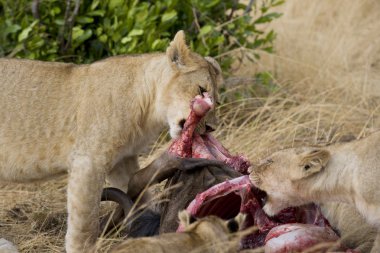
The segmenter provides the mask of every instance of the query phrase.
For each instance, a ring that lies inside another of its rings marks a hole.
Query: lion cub
[[[267,200],[263,209],[269,215],[274,215],[286,207],[301,205],[311,202],[322,203],[333,201],[348,203],[356,208],[360,214],[364,216],[368,223],[380,230],[380,132],[376,132],[368,137],[354,142],[334,145],[324,148],[293,148],[280,151],[273,154],[252,170],[250,178],[255,185],[267,193]],[[380,252],[380,237],[378,232],[372,252]]]
[[[145,54],[134,56],[116,56],[87,65],[83,65],[4,58],[0,59],[0,181],[29,182],[36,180],[47,179],[60,174],[69,173],[67,193],[68,223],[65,248],[68,253],[81,252],[92,247],[97,237],[99,224],[98,217],[101,192],[106,178],[112,186],[126,191],[130,177],[139,169],[138,154],[153,141],[165,127],[169,125],[171,137],[178,136],[190,111],[189,104],[194,97],[207,92],[213,100],[217,100],[217,85],[223,81],[220,67],[216,61],[211,58],[205,58],[191,51],[186,45],[184,33],[179,31],[165,53]],[[213,109],[206,117],[212,128]]]
[[[154,237],[146,237],[134,239],[129,239],[114,248],[111,252],[114,253],[134,252],[132,253],[160,252],[165,253],[192,252],[212,253],[217,252],[237,252],[239,248],[240,237],[234,234],[236,232],[242,227],[244,220],[244,214],[239,214],[234,218],[227,221],[224,220],[215,216],[207,216],[198,220],[191,217],[187,211],[183,210],[178,215],[181,224],[184,228],[184,231],[179,233],[170,233],[164,234]]]

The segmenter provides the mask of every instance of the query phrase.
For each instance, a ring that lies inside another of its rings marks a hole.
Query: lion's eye
[[[311,166],[307,164],[304,166],[304,170],[306,170],[306,171],[310,169],[311,167]]]
[[[201,95],[206,92],[207,92],[207,90],[201,86],[198,86],[199,92],[200,96]]]

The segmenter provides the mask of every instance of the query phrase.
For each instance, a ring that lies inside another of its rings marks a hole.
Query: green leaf
[[[210,25],[207,25],[203,26],[200,30],[200,31],[199,35],[202,36],[203,36],[209,33],[213,30],[213,27]]]
[[[162,49],[166,47],[168,45],[169,41],[168,39],[157,39],[153,41],[151,48],[153,50],[157,50]]]
[[[211,8],[217,5],[218,4],[220,4],[221,0],[215,0],[211,1],[208,1],[208,2],[205,7],[207,8]]]
[[[144,32],[142,29],[132,29],[134,30],[130,31],[128,35],[129,37],[138,36],[142,35]]]
[[[15,46],[10,54],[12,55],[16,55],[17,53],[22,51],[24,48],[24,47],[23,43],[20,43]]]
[[[231,30],[235,29],[235,24],[233,23],[231,23],[227,25],[227,27],[230,31]]]
[[[136,47],[137,43],[137,39],[133,39],[128,48],[127,47],[127,52],[133,52]]]
[[[282,16],[282,14],[278,13],[270,13],[265,15],[264,15],[257,19],[254,23],[256,24],[267,23]]]
[[[226,38],[222,35],[221,35],[217,37],[215,41],[215,44],[220,45],[223,43],[224,43],[225,39]]]
[[[79,17],[75,17],[77,18],[75,19],[78,23],[83,24],[93,23],[94,22],[94,18],[90,17],[82,16],[77,16]]]
[[[95,32],[96,35],[99,36],[103,34],[103,28],[102,27],[98,27]]]
[[[123,44],[125,44],[131,41],[132,41],[132,37],[127,36],[123,38],[122,37],[121,42]]]
[[[99,41],[103,42],[101,43],[106,43],[108,38],[109,37],[105,34],[104,34],[99,37]]]
[[[106,11],[104,10],[96,10],[86,13],[88,16],[96,16],[103,17],[106,13]]]
[[[38,20],[36,20],[26,28],[19,34],[18,38],[18,42],[20,42],[26,39],[31,31],[32,31],[33,27],[38,23]]]
[[[31,50],[35,50],[42,47],[44,45],[45,41],[42,39],[38,37],[36,37],[28,43],[29,46]]]
[[[172,10],[168,12],[166,12],[164,13],[161,18],[161,22],[164,23],[172,20],[177,18],[177,11],[173,10]]]
[[[95,10],[98,5],[99,5],[100,1],[101,0],[93,0],[90,7],[91,10]]]
[[[275,1],[272,0],[271,6],[273,7],[281,5],[286,2],[284,1],[286,0],[273,0]]]
[[[273,47],[265,47],[263,48],[262,49],[262,50],[268,52],[269,53],[273,53]]]
[[[78,39],[78,38],[84,34],[84,30],[79,26],[75,26],[72,30],[72,40],[74,41]]]
[[[56,17],[56,15],[61,13],[61,9],[58,7],[53,7],[50,11],[50,15],[54,17],[55,15]]]
[[[59,26],[63,26],[64,24],[64,19],[62,19],[58,18],[54,20],[54,23],[58,25]]]
[[[112,10],[118,7],[121,7],[124,3],[126,1],[122,0],[110,0],[109,3],[109,9]]]
[[[7,26],[3,32],[6,37],[7,34],[14,33],[18,32],[21,28],[19,25],[15,24],[13,25]]]
[[[276,37],[276,35],[274,31],[272,29],[266,36],[265,38],[266,42],[272,42]]]
[[[92,30],[90,29],[88,29],[84,31],[84,33],[77,38],[77,43],[80,44],[87,40],[88,39],[92,36]]]
[[[121,38],[121,34],[119,33],[113,33],[111,37],[114,42],[118,42]]]

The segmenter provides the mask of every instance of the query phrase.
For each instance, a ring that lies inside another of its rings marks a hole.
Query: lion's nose
[[[263,165],[259,162],[255,161],[257,162],[251,162],[251,164],[249,168],[249,173],[255,172],[256,173],[261,172],[263,169]]]

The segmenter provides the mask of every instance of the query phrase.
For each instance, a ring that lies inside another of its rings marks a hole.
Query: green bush
[[[70,61],[78,63],[88,63],[112,55],[164,51],[171,39],[178,30],[184,29],[192,49],[203,55],[218,56],[223,68],[227,70],[233,60],[231,56],[235,51],[243,49],[259,49],[271,52],[275,35],[273,31],[265,33],[258,28],[261,24],[267,23],[279,17],[279,13],[270,11],[272,7],[283,3],[283,0],[263,0],[260,6],[243,4],[237,0],[150,0],[143,1],[131,0],[5,0],[0,0],[0,56],[5,56],[56,61]],[[249,13],[251,6],[256,14],[252,17]]]

